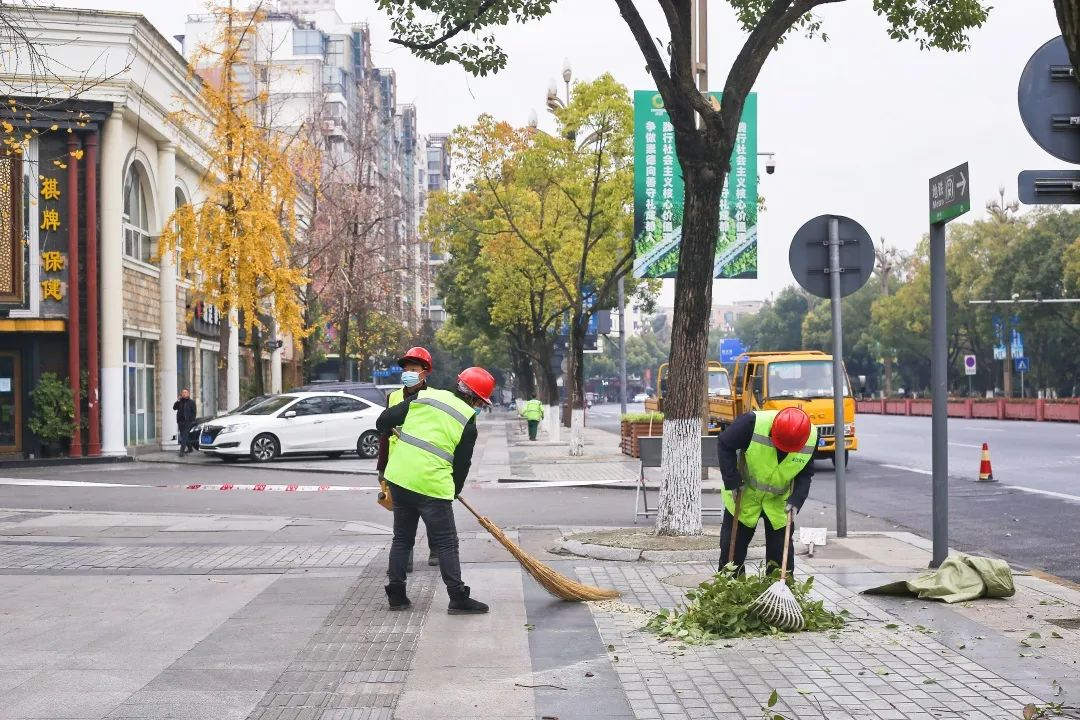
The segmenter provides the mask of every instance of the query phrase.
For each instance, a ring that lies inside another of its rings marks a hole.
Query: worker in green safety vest
[[[391,407],[415,396],[421,391],[427,389],[426,380],[433,368],[432,356],[423,346],[411,347],[397,362],[402,371],[401,375],[402,387],[390,393],[388,397],[387,406]],[[396,436],[380,436],[379,453],[376,468],[378,473],[382,476],[389,458],[389,454],[394,448],[397,442]],[[427,565],[438,566],[438,557],[429,539],[429,553]],[[413,572],[413,559],[411,553],[407,565],[407,572]]]
[[[477,435],[475,415],[479,408],[490,405],[495,379],[484,368],[472,367],[460,372],[456,391],[427,389],[383,411],[375,423],[379,434],[394,433],[397,439],[383,474],[393,501],[393,537],[390,550],[386,591],[391,610],[405,610],[411,605],[406,593],[406,566],[412,551],[419,521],[423,520],[431,544],[437,555],[442,578],[447,587],[450,614],[486,613],[489,606],[470,597],[470,588],[462,581],[456,528],[452,503],[463,487],[470,468]]]
[[[543,405],[536,397],[536,392],[530,393],[530,399],[523,406],[519,414],[527,420],[529,439],[533,441],[537,440],[537,436],[539,423],[544,417]]]
[[[777,568],[781,565],[787,518],[799,512],[808,495],[813,474],[813,456],[818,432],[804,411],[796,406],[777,411],[753,411],[740,416],[718,436],[718,459],[725,488],[723,494],[725,510],[721,534],[720,570],[727,564],[731,532],[737,527],[733,562],[738,574],[742,574],[748,546],[754,535],[759,520],[763,515],[766,538],[766,561]],[[794,550],[789,540],[788,571],[794,570]],[[738,504],[738,523],[734,518]]]

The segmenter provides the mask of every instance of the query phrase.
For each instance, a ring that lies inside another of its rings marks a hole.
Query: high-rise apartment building
[[[449,146],[449,135],[445,133],[434,133],[427,136],[426,148],[425,189],[427,193],[444,191],[448,190],[451,172],[451,162]],[[447,315],[435,285],[435,279],[439,268],[446,260],[445,253],[433,252],[429,247],[427,260],[429,277],[428,292],[429,302],[427,316],[436,328],[446,321]]]

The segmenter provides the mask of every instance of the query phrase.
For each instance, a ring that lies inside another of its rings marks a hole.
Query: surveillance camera
[[[776,170],[776,163],[774,158],[770,157],[766,162],[765,167],[767,174],[774,174]]]

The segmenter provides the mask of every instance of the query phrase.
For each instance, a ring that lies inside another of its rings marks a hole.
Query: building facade
[[[426,137],[426,148],[425,189],[427,193],[446,191],[449,187],[451,172],[451,161],[449,143],[449,135],[445,133],[432,133]],[[434,251],[428,247],[428,303],[427,316],[433,327],[438,328],[446,321],[447,315],[434,282],[439,268],[446,260],[446,254]]]
[[[217,368],[224,352],[237,369],[240,336],[234,327],[229,348],[219,346],[220,313],[197,302],[188,279],[179,276],[172,256],[158,257],[157,240],[167,219],[179,205],[199,202],[209,156],[203,138],[170,119],[177,107],[199,108],[199,89],[179,51],[139,14],[34,7],[24,19],[48,51],[49,70],[59,76],[96,58],[83,79],[84,87],[52,89],[38,76],[5,71],[3,81],[14,90],[3,125],[20,149],[0,159],[0,171],[6,179],[0,233],[11,267],[1,268],[0,333],[0,453],[28,456],[42,451],[41,443],[25,425],[33,410],[30,395],[46,371],[63,377],[78,400],[70,454],[116,455],[176,445],[173,404],[181,388],[190,388],[203,415],[226,409],[217,405]],[[291,343],[262,360],[279,368],[282,360],[290,361]],[[4,68],[32,68],[30,63],[5,62]]]

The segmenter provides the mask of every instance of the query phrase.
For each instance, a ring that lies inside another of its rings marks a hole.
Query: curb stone
[[[715,562],[718,556],[719,549],[675,550],[644,550],[636,548],[623,548],[589,543],[568,539],[561,539],[552,550],[592,559],[631,562],[637,561],[667,563],[694,562]]]

